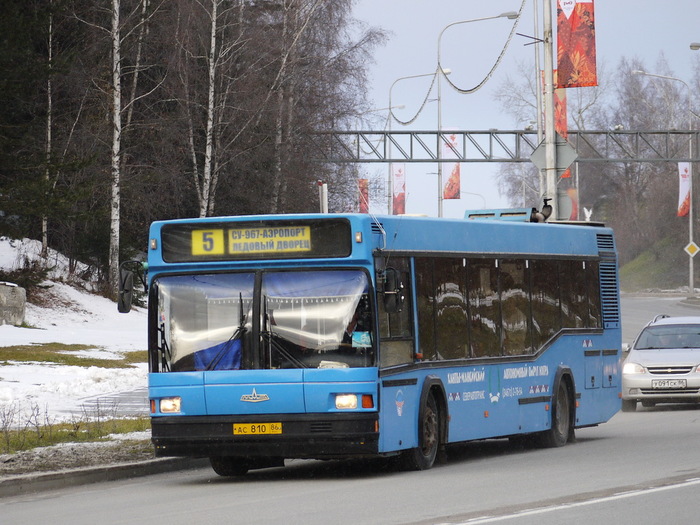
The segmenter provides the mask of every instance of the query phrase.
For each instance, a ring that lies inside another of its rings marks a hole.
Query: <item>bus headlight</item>
[[[181,412],[181,398],[179,397],[160,398],[159,407],[161,413],[177,413]]]
[[[336,409],[356,409],[358,405],[357,394],[337,394],[335,398],[335,403]]]

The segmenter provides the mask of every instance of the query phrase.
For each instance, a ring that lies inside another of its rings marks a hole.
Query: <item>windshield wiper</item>
[[[159,335],[159,344],[158,349],[160,354],[161,362],[161,366],[164,371],[168,372],[171,370],[170,366],[170,362],[172,358],[172,354],[169,348],[165,335],[165,324],[161,323],[158,329]]]
[[[297,368],[308,368],[303,362],[296,358],[278,342],[275,338],[275,334],[270,331],[264,331],[260,334],[268,344],[268,346],[270,349],[274,348],[282,357],[286,359]]]
[[[273,348],[284,358],[297,368],[308,368],[303,362],[296,358],[275,339],[275,335],[269,328],[269,315],[267,309],[267,302],[266,297],[263,297],[264,310],[263,313],[263,326],[260,335],[267,344],[268,351],[270,358],[270,367],[272,366],[271,359]]]

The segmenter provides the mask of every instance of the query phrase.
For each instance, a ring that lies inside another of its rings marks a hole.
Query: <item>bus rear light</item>
[[[362,395],[362,408],[369,409],[370,409],[374,408],[374,404],[372,395]]]
[[[181,412],[181,398],[179,397],[160,398],[159,404],[160,412],[163,413],[177,413]]]

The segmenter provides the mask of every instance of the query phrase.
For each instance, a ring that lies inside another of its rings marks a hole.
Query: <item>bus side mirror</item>
[[[403,284],[400,279],[400,275],[398,271],[392,268],[386,268],[384,272],[384,308],[387,313],[396,313],[400,312],[403,306],[404,297]]]
[[[134,276],[133,271],[120,268],[118,297],[117,300],[118,313],[129,313],[131,309],[133,293],[133,282]]]
[[[147,292],[146,274],[148,267],[147,263],[133,260],[121,262],[119,270],[119,281],[117,303],[118,312],[123,313],[128,313],[131,309],[133,298],[134,275],[135,272],[144,288],[144,292]],[[130,265],[133,269],[127,269]]]

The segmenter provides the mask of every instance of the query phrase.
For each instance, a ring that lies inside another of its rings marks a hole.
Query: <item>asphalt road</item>
[[[675,522],[693,523],[694,498],[684,499],[700,490],[700,447],[696,446],[700,423],[700,408],[666,408],[644,409],[634,413],[619,413],[606,425],[577,431],[577,443],[557,449],[525,450],[513,446],[506,440],[478,442],[451,449],[447,462],[425,472],[402,472],[383,462],[345,462],[289,461],[287,467],[255,471],[242,478],[221,478],[205,468],[17,496],[0,499],[0,515],[3,523],[131,524],[153,522],[176,524],[208,523],[303,524],[307,525],[468,523],[593,523],[602,516],[615,516],[615,522],[635,524]]]
[[[386,461],[348,462],[287,461],[287,467],[254,471],[242,478],[219,478],[208,467],[0,498],[0,523],[132,524],[158,521],[171,524],[216,523],[295,524],[440,524],[509,523],[526,524],[593,523],[613,520],[617,524],[695,523],[698,515],[693,503],[700,488],[700,447],[696,447],[700,424],[700,407],[662,406],[630,413],[619,413],[609,422],[598,427],[577,430],[577,442],[558,449],[520,449],[505,440],[478,442],[450,448],[447,462],[425,472],[402,472]],[[629,343],[639,329],[658,312],[679,315],[700,314],[700,308],[684,305],[679,298],[624,297],[622,306],[624,338]]]

